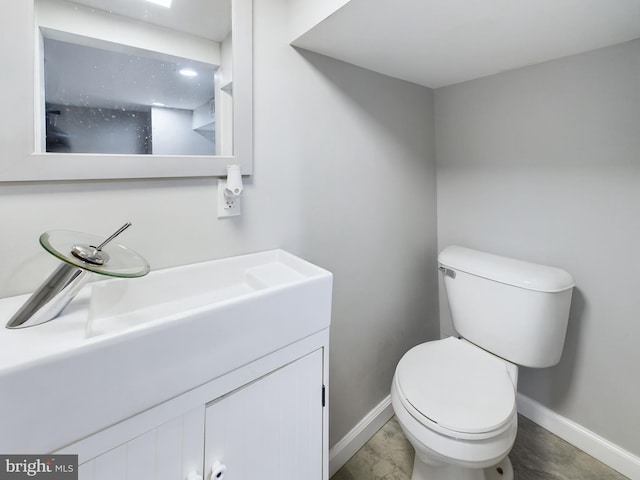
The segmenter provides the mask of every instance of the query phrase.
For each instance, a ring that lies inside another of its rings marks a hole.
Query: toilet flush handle
[[[454,279],[456,278],[456,273],[454,270],[447,268],[443,266],[439,266],[439,271],[450,277]]]

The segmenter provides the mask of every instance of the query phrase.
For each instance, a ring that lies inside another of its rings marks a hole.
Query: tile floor
[[[510,456],[513,465],[515,480],[622,480],[627,478],[608,467],[522,416],[519,416],[518,434]],[[399,425],[394,417],[333,476],[330,480],[410,480],[414,454],[413,449],[404,436]]]

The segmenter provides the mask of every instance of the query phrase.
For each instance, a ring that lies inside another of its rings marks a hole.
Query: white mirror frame
[[[5,118],[0,117],[0,143],[5,145],[0,153],[0,182],[105,179],[166,178],[216,176],[227,176],[227,164],[239,164],[243,175],[251,175],[253,170],[253,147],[252,0],[232,0],[233,62],[233,156],[177,156],[41,153],[36,150],[36,133],[41,121],[34,107],[42,94],[35,77],[37,57],[35,47],[40,37],[35,24],[33,0],[4,0],[0,10],[6,10],[5,14],[0,16],[0,29],[4,30],[7,38],[15,38],[15,44],[0,46],[0,59],[9,73],[0,84],[0,102],[6,106]],[[28,35],[22,30],[28,28]]]

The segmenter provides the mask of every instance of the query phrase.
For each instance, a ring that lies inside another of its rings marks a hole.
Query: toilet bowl
[[[563,349],[574,282],[570,274],[560,269],[495,255],[453,245],[442,251],[438,258],[454,326],[461,338],[452,337],[420,344],[409,350],[398,363],[391,387],[392,405],[400,425],[416,452],[411,480],[513,480],[513,471],[508,457],[517,433],[516,391],[519,365],[536,368],[548,367],[558,363]]]
[[[517,430],[517,415],[515,401],[517,367],[463,340],[450,337],[443,340],[424,343],[408,351],[399,362],[393,380],[391,392],[392,404],[400,426],[416,451],[412,480],[483,480],[493,478],[510,479],[511,466],[506,458],[514,443]]]

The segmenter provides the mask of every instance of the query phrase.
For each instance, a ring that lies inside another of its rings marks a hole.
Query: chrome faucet
[[[12,329],[28,327],[38,325],[56,318],[79,292],[89,279],[92,273],[116,276],[134,277],[146,275],[149,271],[149,265],[144,259],[134,252],[122,246],[116,252],[122,258],[124,252],[124,257],[138,263],[134,269],[123,274],[109,269],[106,266],[110,259],[109,254],[102,249],[132,224],[127,222],[120,228],[97,246],[92,245],[97,237],[75,232],[47,232],[41,235],[40,240],[41,245],[50,253],[63,261],[54,271],[11,318],[5,327]],[[68,252],[60,248],[56,240],[61,234],[65,237],[85,237],[86,243],[75,243]]]

